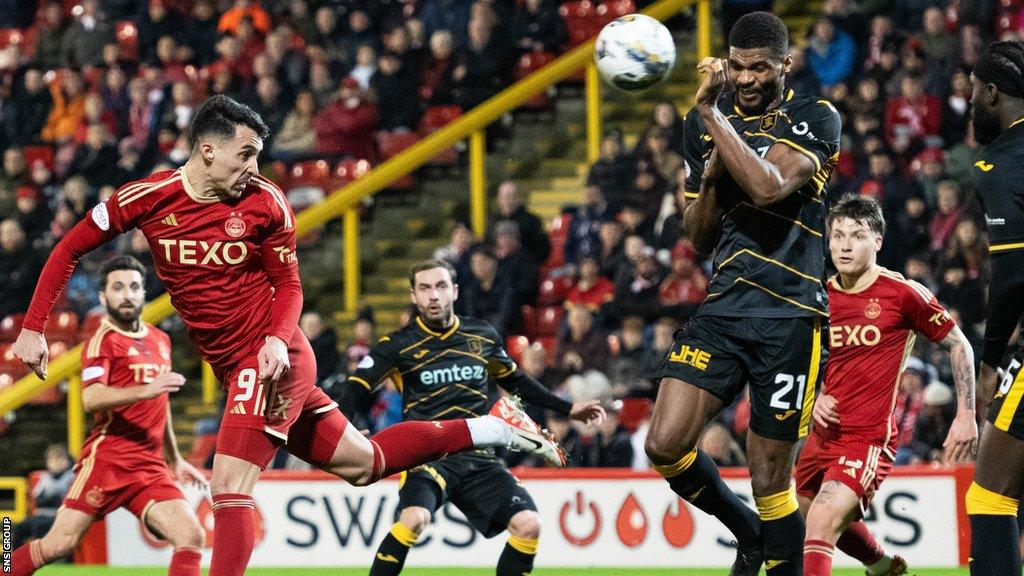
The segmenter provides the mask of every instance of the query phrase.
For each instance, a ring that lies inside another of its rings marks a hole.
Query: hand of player
[[[606,416],[605,410],[600,406],[600,402],[595,400],[584,402],[578,402],[573,404],[569,415],[570,418],[581,422],[590,427],[598,426],[605,420]]]
[[[14,356],[29,366],[40,379],[46,380],[48,362],[48,346],[45,337],[42,333],[27,329],[22,329],[16,341],[11,350]]]
[[[715,106],[726,84],[728,77],[728,63],[725,59],[710,57],[705,57],[697,65],[698,71],[704,76],[695,97],[695,105],[700,106]]]
[[[978,438],[978,429],[974,411],[959,410],[951,426],[943,445],[945,450],[945,463],[953,464],[970,460],[975,454]]]
[[[726,173],[726,168],[718,153],[717,148],[713,148],[709,157],[708,157],[702,177],[705,181],[713,182],[722,176]]]
[[[140,399],[144,400],[154,398],[166,393],[173,393],[178,391],[184,384],[186,380],[183,375],[173,372],[165,372],[155,377],[151,382],[139,387]]]
[[[264,345],[258,352],[259,372],[260,379],[265,382],[277,382],[290,368],[287,346],[281,339],[274,336],[268,336]]]
[[[824,428],[828,428],[829,424],[833,424],[838,425],[840,422],[836,408],[838,404],[836,398],[826,394],[820,394],[815,402],[812,414],[816,423],[820,425]]]
[[[205,475],[191,464],[183,459],[178,459],[174,467],[175,478],[180,482],[184,484],[193,483],[205,489],[209,489],[209,483]]]

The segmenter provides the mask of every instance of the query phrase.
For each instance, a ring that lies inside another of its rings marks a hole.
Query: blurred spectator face
[[[156,53],[159,60],[164,63],[174,62],[175,58],[175,52],[177,48],[177,44],[173,37],[166,35],[160,38],[157,42],[156,49]]]
[[[659,350],[666,350],[672,347],[674,340],[674,335],[679,325],[672,318],[663,317],[657,321],[654,327],[654,346]]]
[[[609,160],[612,160],[618,157],[621,153],[621,149],[622,145],[619,138],[615,136],[605,136],[601,142],[601,149],[602,157]]]
[[[9,176],[17,176],[23,174],[26,168],[26,163],[24,155],[20,149],[14,148],[9,148],[4,152],[3,163],[4,173]]]
[[[87,128],[86,139],[86,144],[94,149],[98,149],[104,146],[108,140],[108,133],[106,127],[100,123],[93,123]]]
[[[959,186],[955,181],[947,180],[939,183],[937,190],[937,206],[940,213],[945,214],[951,213],[958,208],[960,201],[960,191]]]
[[[45,88],[41,71],[37,69],[31,68],[25,72],[23,83],[25,90],[30,93],[36,93]]]
[[[645,213],[638,206],[627,206],[620,214],[620,219],[622,223],[627,230],[634,231],[645,221]],[[653,177],[646,173],[643,173],[637,177],[637,189],[642,190],[649,189],[651,185],[645,183]],[[643,174],[647,174],[645,177]]]
[[[646,140],[648,149],[655,155],[662,154],[667,148],[668,140],[666,134],[659,130],[650,133]]]
[[[917,73],[923,71],[924,63],[924,57],[919,48],[913,46],[904,48],[902,55],[902,66],[905,71]]]
[[[958,286],[962,284],[966,277],[966,270],[961,266],[951,266],[943,273],[943,281],[947,284],[954,286]]]
[[[470,262],[471,271],[474,277],[481,281],[490,282],[495,278],[497,269],[497,260],[492,256],[482,251],[476,251],[471,255]]]
[[[849,95],[849,88],[845,82],[838,82],[830,87],[828,93],[830,98],[835,101],[843,102]]]
[[[453,48],[453,38],[450,32],[446,30],[439,30],[432,34],[430,40],[430,48],[432,56],[437,60],[443,60],[447,59],[451,56]]]
[[[238,40],[244,43],[250,39],[253,35],[255,30],[253,24],[252,19],[248,17],[244,17],[239,20],[235,35]]]
[[[599,235],[602,245],[605,249],[609,250],[618,244],[622,239],[623,232],[621,225],[615,221],[601,222],[599,230]]]
[[[867,270],[874,264],[876,255],[882,245],[882,235],[871,230],[866,222],[849,218],[837,218],[829,222],[829,248],[833,262],[840,274],[852,276],[858,276]]]
[[[885,153],[875,153],[870,156],[869,163],[869,169],[870,173],[873,178],[883,178],[888,176],[893,172],[892,159]]]
[[[813,34],[815,39],[825,44],[831,43],[835,36],[834,26],[829,18],[819,18],[813,28]]]
[[[933,6],[926,9],[923,16],[923,26],[926,33],[930,35],[939,35],[944,33],[944,20],[942,12],[939,8]]]
[[[908,100],[916,100],[923,94],[923,83],[921,79],[915,76],[910,76],[908,75],[903,78],[901,82],[901,95]]]
[[[649,279],[654,277],[658,271],[658,265],[655,258],[653,248],[649,247],[645,247],[636,263],[635,274],[637,278]]]
[[[25,235],[22,226],[15,220],[10,218],[0,222],[0,247],[4,252],[13,253],[21,250],[25,243]]]
[[[411,292],[413,302],[416,306],[420,316],[432,324],[447,326],[453,317],[453,304],[457,297],[458,291],[447,269],[439,267],[421,271],[416,274]],[[496,263],[491,259],[492,264],[496,267]]]
[[[314,87],[320,87],[330,85],[333,81],[329,69],[324,63],[317,62],[311,65],[310,70],[310,84]]]
[[[643,344],[643,319],[633,316],[623,320],[621,334],[623,347],[628,350],[633,350],[639,347]]]
[[[85,202],[89,191],[89,186],[86,180],[80,176],[76,176],[68,179],[62,188],[62,193],[65,200],[76,207],[84,207]]]
[[[401,60],[396,55],[386,52],[379,57],[378,64],[378,68],[381,73],[387,75],[394,75],[401,69]]]
[[[43,18],[47,25],[52,28],[58,27],[62,23],[63,17],[62,7],[60,2],[52,2],[45,5],[43,9]]]
[[[31,180],[37,187],[49,183],[52,176],[44,161],[35,161],[32,167],[31,174]]]
[[[710,424],[702,435],[699,441],[699,445],[700,449],[708,454],[712,459],[720,462],[729,460],[732,438],[728,430],[720,424]]]
[[[525,373],[536,378],[544,373],[546,358],[545,349],[538,343],[534,343],[524,350],[522,356],[522,367]]]
[[[319,32],[324,35],[329,35],[335,32],[337,24],[337,18],[333,10],[327,7],[322,7],[315,13],[314,22],[316,27]]]
[[[148,4],[148,14],[151,20],[155,22],[159,22],[163,20],[167,13],[165,6],[161,0],[150,0]]]
[[[517,187],[515,183],[511,181],[505,181],[499,187],[497,195],[497,203],[500,213],[505,216],[511,216],[522,204],[519,196]]]
[[[72,463],[67,451],[63,446],[55,445],[51,445],[46,449],[45,456],[45,465],[47,470],[50,474],[55,476],[60,474],[70,468]]]
[[[965,247],[974,246],[979,239],[979,234],[977,225],[972,219],[965,219],[957,224],[955,231],[955,235],[959,245]]]
[[[876,38],[880,39],[889,35],[892,31],[892,22],[889,17],[882,15],[878,15],[871,19],[871,35]]]
[[[927,206],[922,198],[916,197],[911,197],[906,200],[904,207],[906,214],[913,219],[919,218],[923,216],[927,208]]]
[[[865,102],[875,102],[879,97],[879,86],[877,82],[874,78],[867,78],[862,80],[858,83],[857,90],[858,97]]]
[[[404,54],[408,51],[410,40],[408,30],[403,26],[397,26],[384,35],[384,45],[387,51],[396,54]]]
[[[462,224],[459,224],[452,230],[450,238],[450,243],[457,253],[462,254],[472,245],[474,238],[472,231],[466,226]]]
[[[99,94],[92,92],[87,95],[84,102],[84,107],[86,118],[90,121],[96,122],[100,120],[104,110],[104,104]]]
[[[216,44],[216,52],[224,59],[228,61],[233,61],[237,59],[239,55],[239,44],[237,39],[231,36],[225,36]]]
[[[289,12],[292,17],[298,17],[307,15],[309,8],[307,2],[304,0],[291,0],[289,3]]]
[[[605,436],[612,436],[619,427],[620,422],[619,417],[619,412],[615,409],[608,409],[606,412],[606,418],[601,424],[599,428],[600,433]]]
[[[102,58],[104,62],[104,64],[110,67],[116,66],[121,58],[120,46],[114,42],[110,42],[103,46]]]
[[[599,187],[595,185],[588,185],[584,187],[583,201],[586,206],[599,206],[604,201],[603,195]]]
[[[905,274],[908,278],[915,279],[928,279],[931,275],[931,271],[928,263],[921,259],[916,257],[912,257],[907,260],[905,267]]]
[[[422,21],[415,17],[405,20],[404,27],[408,33],[410,47],[415,47],[419,48],[424,46],[424,27]]]
[[[353,332],[354,338],[363,342],[370,342],[373,340],[374,330],[374,324],[365,318],[360,318],[354,323]]]
[[[280,60],[287,51],[287,46],[289,39],[288,34],[288,28],[282,27],[273,33],[267,36],[266,41],[266,51],[273,61]]]
[[[653,113],[655,123],[662,128],[670,128],[676,123],[677,115],[673,104],[668,102],[660,102],[655,107]]]
[[[19,188],[17,193],[16,208],[22,214],[30,214],[35,211],[38,203],[38,194],[33,187],[24,186]]]
[[[517,226],[514,222],[506,221],[497,224],[494,238],[495,242],[495,252],[501,257],[506,257],[515,253],[520,249],[520,240]]]
[[[215,14],[214,7],[212,3],[206,0],[197,0],[193,7],[192,13],[194,18],[201,21],[205,21],[211,19]]]
[[[599,267],[595,258],[587,257],[580,260],[579,271],[579,276],[581,281],[592,283],[598,278],[599,272]]]
[[[863,135],[880,128],[880,121],[876,116],[869,114],[857,114],[854,118],[854,129],[857,134]]]
[[[468,30],[470,43],[475,50],[480,50],[487,45],[491,38],[492,26],[488,21],[482,18],[470,19]]]
[[[74,98],[83,93],[83,82],[80,76],[76,73],[65,70],[62,77],[63,78],[62,85],[63,89],[69,98]]]
[[[367,13],[360,10],[354,10],[349,17],[349,26],[351,31],[356,32],[363,32],[369,29],[371,22]]]
[[[900,391],[907,395],[917,395],[923,391],[925,385],[923,376],[919,370],[907,368],[904,372],[901,378],[900,385]]]
[[[135,78],[129,82],[129,97],[132,103],[138,105],[143,105],[147,103],[148,99],[148,95],[146,83],[142,78]]]
[[[125,89],[128,81],[126,74],[120,67],[112,67],[107,72],[105,76],[105,85],[108,90],[114,93],[118,93]]]
[[[340,100],[345,103],[346,107],[351,108],[356,108],[359,104],[360,98],[360,91],[358,83],[349,77],[346,77],[342,82],[340,86],[339,93]]]
[[[357,48],[356,55],[356,64],[360,66],[373,66],[376,61],[376,52],[373,47],[367,44],[362,44]]]
[[[316,114],[315,105],[315,101],[312,93],[307,90],[302,90],[296,97],[296,102],[295,107],[298,112],[304,116],[312,116]]]
[[[567,316],[567,322],[572,333],[578,337],[585,335],[590,332],[593,322],[593,315],[589,308],[585,306],[572,306],[569,310]]]
[[[173,83],[172,90],[172,100],[176,105],[189,106],[193,105],[194,101],[191,83],[183,81]]]
[[[961,96],[969,94],[971,90],[969,76],[963,70],[958,70],[951,76],[951,82],[952,94]]]
[[[318,312],[306,312],[301,315],[299,322],[300,329],[307,339],[311,341],[319,337],[324,328],[322,318]]]
[[[257,93],[261,101],[265,104],[271,104],[276,103],[281,90],[277,82],[274,78],[268,77],[266,78],[261,78],[257,84]]]
[[[115,186],[109,185],[104,185],[99,191],[98,196],[99,202],[105,201],[111,197],[116,190]]]
[[[645,242],[641,236],[631,235],[625,239],[624,250],[626,257],[633,262],[637,262],[641,256],[645,248],[647,247]]]
[[[497,16],[489,0],[478,0],[471,5],[470,20],[471,18],[471,26],[473,20],[480,20],[490,28],[497,22]]]
[[[87,16],[95,18],[98,12],[98,8],[96,0],[85,0],[81,3],[82,13],[82,18]]]

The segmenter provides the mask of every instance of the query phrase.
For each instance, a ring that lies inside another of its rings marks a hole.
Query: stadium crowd
[[[95,204],[122,184],[162,167],[179,166],[188,155],[187,129],[195,107],[206,95],[227,94],[251,105],[272,128],[265,159],[289,164],[309,159],[381,159],[380,133],[416,132],[432,107],[472,108],[508,84],[522,54],[559,52],[570,36],[556,0],[443,0],[352,2],[340,0],[278,2],[187,0],[90,0],[42,3],[0,0],[0,148],[3,154],[0,182],[0,318],[25,311],[46,252]],[[602,137],[600,159],[592,165],[579,201],[548,226],[526,209],[524,196],[511,181],[500,184],[487,238],[475,238],[466,223],[454,223],[450,242],[436,251],[459,272],[458,312],[487,319],[504,335],[523,369],[567,397],[606,399],[612,416],[597,433],[584,436],[570,422],[538,414],[570,453],[570,465],[647,467],[643,447],[644,419],[658,386],[648,378],[671,347],[673,333],[705,297],[711,264],[684,237],[679,210],[683,201],[682,112],[689,102],[664,102],[656,106],[646,131],[633,140],[612,127]],[[795,53],[788,86],[829,99],[843,116],[842,151],[827,189],[830,200],[850,192],[874,196],[882,203],[889,226],[879,263],[933,289],[975,345],[979,342],[988,269],[985,226],[971,187],[976,145],[968,129],[969,68],[986,41],[1024,33],[1024,2],[825,0],[823,12]],[[898,464],[937,461],[955,406],[949,369],[931,344],[919,342],[904,374],[895,415],[903,427]],[[337,387],[388,326],[376,326],[367,309],[343,339],[313,311],[300,324],[317,352],[321,385]],[[115,250],[151,263],[145,239],[137,232],[83,261],[68,287],[65,308],[83,316],[97,305],[96,269]],[[706,431],[700,446],[721,465],[742,465],[750,402],[740,400]],[[363,423],[373,430],[402,418],[397,390],[387,388]],[[151,297],[163,291],[152,272],[146,290]]]

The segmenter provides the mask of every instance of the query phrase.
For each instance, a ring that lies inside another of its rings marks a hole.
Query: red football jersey
[[[862,279],[860,285],[849,290],[842,289],[834,276],[827,284],[830,311],[829,350],[823,393],[837,398],[840,425],[814,431],[826,437],[853,435],[860,439],[880,445],[890,452],[894,452],[897,427],[892,415],[905,362],[913,347],[916,332],[920,332],[933,341],[940,342],[955,326],[955,322],[927,288],[879,266],[870,276]]]
[[[85,344],[82,351],[82,388],[97,384],[120,388],[143,385],[171,369],[171,348],[169,335],[152,326],[142,322],[139,332],[124,331],[105,319],[96,332]],[[93,426],[82,453],[83,459],[101,449],[103,453],[121,458],[127,456],[164,461],[162,449],[168,411],[168,395],[163,395],[110,410],[95,413]]]

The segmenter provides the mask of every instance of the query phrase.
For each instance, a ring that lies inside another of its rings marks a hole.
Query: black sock
[[[415,539],[410,544],[407,538],[403,538],[408,543],[404,543],[394,534],[399,526],[410,534],[412,533],[403,525],[396,523],[380,544],[370,569],[370,576],[397,576],[401,572],[409,550]],[[400,537],[405,534],[402,530],[398,529]]]
[[[695,450],[674,465],[664,466],[655,466],[656,470],[664,476],[675,493],[702,511],[717,518],[730,530],[741,545],[760,541],[761,534],[761,523],[756,512],[746,505],[725,485],[720,476],[718,468],[712,459],[702,451]]]
[[[496,570],[496,576],[529,576],[532,571],[536,554],[537,540],[521,538],[511,535],[499,559]]]
[[[765,563],[767,576],[803,576],[803,551],[805,532],[805,524],[802,515],[797,510],[780,518],[769,520],[762,518],[762,530],[764,539]]]
[[[999,576],[1021,573],[1022,563],[1019,548],[1019,533],[1016,516],[1002,515],[973,514],[969,516],[972,535],[970,557],[970,576]]]

